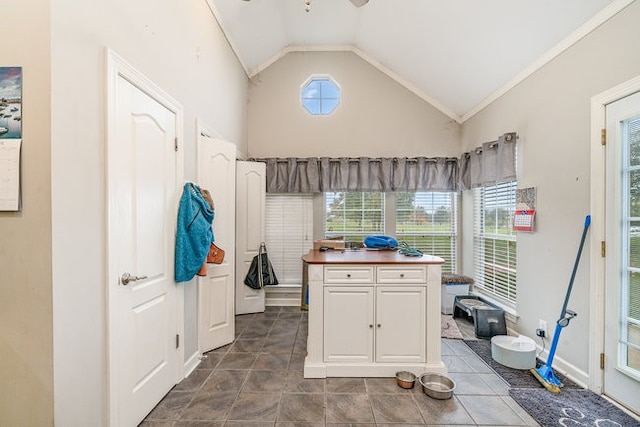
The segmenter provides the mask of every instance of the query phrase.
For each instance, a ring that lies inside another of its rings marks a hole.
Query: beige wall
[[[546,320],[551,332],[561,308],[575,258],[584,219],[590,208],[590,97],[640,74],[640,57],[634,49],[634,42],[640,39],[640,3],[635,2],[460,126],[377,70],[355,54],[347,52],[301,52],[288,54],[252,79],[249,92],[249,153],[255,157],[324,156],[400,156],[404,155],[455,156],[507,132],[516,131],[519,135],[519,187],[537,187],[537,230],[533,234],[518,234],[518,321],[515,327],[521,333],[532,337],[540,319]],[[558,357],[582,380],[588,380],[589,320],[589,248],[587,243],[569,306],[580,314],[563,333],[558,349]],[[331,116],[314,117],[306,113],[299,103],[300,85],[313,73],[330,74],[342,87],[342,104]],[[462,200],[462,272],[473,275],[472,192],[464,192]]]
[[[294,52],[286,55],[251,80],[249,94],[249,150],[252,157],[367,156],[377,157],[420,156],[450,156],[459,154],[459,124],[351,52]],[[342,102],[333,113],[327,116],[311,116],[300,104],[300,87],[312,74],[328,74],[341,86]]]
[[[519,172],[519,187],[537,187],[537,230],[534,234],[518,233],[518,313],[521,317],[516,327],[521,333],[532,336],[540,318],[554,325],[560,312],[576,254],[585,216],[590,210],[590,129],[591,97],[640,74],[640,57],[636,46],[640,36],[640,2],[636,2],[580,41],[478,114],[463,124],[462,137],[463,149],[469,149],[509,131],[517,131],[520,137],[519,154],[522,166]],[[580,315],[563,332],[557,355],[584,372],[588,371],[589,322],[589,250],[588,245],[583,255],[569,306]],[[464,236],[471,236],[470,198],[465,196],[463,230]],[[468,274],[473,270],[471,244],[465,241],[464,269]]]
[[[251,87],[203,1],[124,1],[23,0],[4,4],[0,37],[17,41],[0,45],[4,65],[23,66],[24,138],[22,169],[23,212],[0,214],[0,382],[6,390],[0,399],[0,425],[47,426],[56,425],[106,425],[106,398],[105,209],[105,46],[114,50],[185,106],[185,177],[195,179],[195,120],[200,118],[220,136],[238,144],[239,150],[254,156],[414,156],[451,156],[469,148],[513,129],[521,136],[521,185],[538,187],[538,232],[518,237],[520,330],[530,336],[540,317],[552,324],[558,314],[574,258],[583,219],[589,208],[589,99],[593,95],[640,74],[640,61],[632,41],[640,40],[640,4],[635,3],[467,122],[460,126],[352,53],[297,53],[287,55],[252,80]],[[558,355],[586,371],[588,342],[588,249],[577,279],[571,305],[580,315],[564,333]],[[310,117],[299,104],[299,85],[313,73],[330,73],[343,88],[343,102],[334,116]],[[465,196],[463,235],[470,235],[469,198]],[[195,309],[193,285],[185,285],[186,309]],[[193,335],[195,326],[191,318],[186,325]]]
[[[18,2],[4,2],[2,6],[3,19],[0,28],[0,48],[1,66],[21,66],[23,74],[23,136],[21,178],[23,207],[21,212],[0,212],[0,382],[3,390],[0,399],[0,426],[43,426],[52,425],[53,409],[53,391],[51,265],[50,108],[50,71],[49,2],[42,0],[26,0]]]
[[[241,151],[246,151],[246,118],[247,78],[217,25],[204,0],[129,1],[125,0],[97,1],[53,0],[51,13],[52,37],[52,174],[53,276],[55,423],[61,426],[101,426],[107,423],[106,292],[106,202],[105,198],[106,82],[105,50],[107,46],[154,82],[184,107],[184,130],[185,178],[195,180],[196,120],[200,119],[220,137],[236,143]],[[182,284],[185,291],[185,354],[188,358],[197,348],[195,282]]]

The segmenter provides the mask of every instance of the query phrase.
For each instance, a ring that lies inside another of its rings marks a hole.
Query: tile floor
[[[457,385],[453,398],[449,400],[435,400],[423,394],[419,385],[410,391],[398,387],[393,378],[346,378],[304,379],[302,373],[306,347],[307,315],[296,307],[268,307],[264,313],[236,316],[236,342],[208,353],[207,357],[190,376],[174,387],[140,425],[151,427],[277,426],[281,427],[347,425],[363,427],[392,425],[415,426],[421,425],[494,426],[536,426],[536,422],[509,397],[507,384],[498,376],[461,341],[442,339],[442,357]]]

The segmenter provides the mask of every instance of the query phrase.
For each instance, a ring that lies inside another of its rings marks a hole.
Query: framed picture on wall
[[[22,67],[0,67],[0,138],[4,139],[13,138],[11,139],[22,138]]]
[[[0,67],[0,211],[17,211],[21,209],[20,179],[20,158],[22,138],[22,67]]]

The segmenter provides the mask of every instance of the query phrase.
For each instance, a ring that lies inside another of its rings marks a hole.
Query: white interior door
[[[177,342],[182,329],[179,317],[180,294],[174,281],[174,248],[176,219],[181,178],[180,157],[174,147],[181,118],[179,107],[171,101],[159,101],[166,96],[133,71],[128,71],[126,78],[120,72],[128,67],[116,57],[110,56],[108,165],[107,174],[108,238],[109,354],[110,424],[116,426],[137,425],[181,378],[182,354]]]
[[[232,343],[235,333],[234,302],[235,250],[235,181],[236,146],[231,143],[206,136],[205,132],[200,132],[198,139],[198,185],[211,193],[215,208],[215,215],[213,223],[214,240],[217,246],[225,251],[223,264],[208,264],[207,276],[198,278],[198,320],[199,349],[204,352]]]
[[[607,245],[605,296],[605,364],[603,390],[605,394],[640,414],[640,329],[640,92],[612,103],[606,107],[607,129],[606,237]]]
[[[236,314],[242,314],[264,312],[265,308],[265,289],[256,290],[244,284],[244,279],[254,256],[258,254],[260,243],[265,241],[265,215],[266,193],[266,165],[261,162],[253,162],[239,161],[235,164],[237,168],[236,195],[236,216],[237,220],[236,231],[236,255],[237,259],[236,268]]]

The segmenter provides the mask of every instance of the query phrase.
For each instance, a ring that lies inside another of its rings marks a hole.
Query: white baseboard
[[[195,352],[185,361],[184,368],[184,376],[185,378],[189,376],[191,372],[193,372],[201,362],[202,353],[199,350]]]
[[[266,298],[265,301],[265,306],[300,306],[300,302],[299,299],[276,298]]]
[[[301,302],[301,285],[279,285],[277,286],[273,286],[265,287],[265,306],[299,306]]]
[[[586,372],[567,362],[556,354],[554,357],[553,365],[552,367],[554,371],[562,374],[577,384],[588,389],[589,379],[589,374]],[[546,362],[548,356],[549,350],[547,347],[542,354],[539,354],[542,348],[534,338],[530,337],[536,341],[536,351],[537,357]],[[516,336],[520,335],[517,331],[511,328],[512,323],[507,322],[507,331],[508,335]]]
[[[564,375],[572,381],[581,386],[588,389],[589,379],[589,374],[586,372],[567,362],[555,354],[552,367],[555,372],[558,372]],[[548,348],[537,357],[546,362],[548,355]],[[537,352],[540,352],[541,348],[540,346],[536,344]]]

